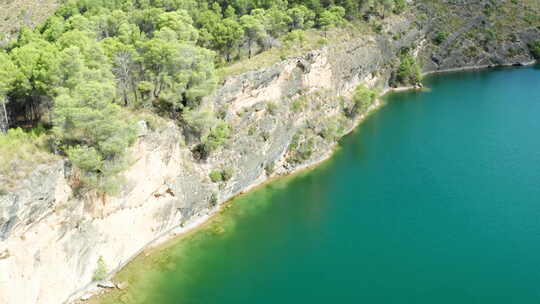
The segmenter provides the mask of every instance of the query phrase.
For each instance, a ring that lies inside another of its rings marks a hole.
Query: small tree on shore
[[[354,92],[353,99],[352,97],[353,102],[353,106],[349,111],[349,116],[353,117],[366,111],[373,103],[376,99],[377,95],[376,92],[367,88],[363,84],[358,85]]]
[[[531,45],[531,51],[536,60],[540,59],[540,40]]]

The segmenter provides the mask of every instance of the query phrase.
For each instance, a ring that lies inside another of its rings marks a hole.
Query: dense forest
[[[218,148],[230,134],[230,127],[215,114],[198,109],[202,98],[212,92],[218,81],[216,70],[244,57],[250,57],[271,48],[282,47],[281,41],[301,39],[304,31],[312,28],[324,31],[350,22],[384,17],[391,13],[399,13],[406,8],[406,0],[205,0],[68,0],[42,25],[34,29],[21,28],[18,38],[0,50],[0,131],[18,139],[23,133],[12,128],[19,127],[30,129],[38,127],[37,132],[49,134],[49,148],[56,154],[66,155],[82,173],[81,186],[112,192],[118,183],[116,177],[127,165],[125,153],[136,137],[136,126],[129,113],[145,110],[177,121],[200,137],[199,154],[205,156]]]

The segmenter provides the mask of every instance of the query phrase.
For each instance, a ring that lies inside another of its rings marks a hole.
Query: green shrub
[[[314,149],[314,142],[311,138],[307,140],[300,141],[300,135],[295,135],[292,140],[289,146],[289,150],[290,154],[287,160],[290,163],[295,163],[299,164],[309,159],[313,155]]]
[[[394,8],[393,10],[395,14],[400,14],[403,12],[404,12],[407,7],[407,2],[404,0],[394,0]]]
[[[106,278],[107,274],[107,268],[102,256],[101,258],[101,255],[97,262],[97,266],[94,272],[94,274],[92,278],[93,281],[100,281]]]
[[[103,156],[93,147],[76,146],[74,147],[69,147],[66,152],[69,158],[75,166],[85,171],[90,172],[100,171],[103,165]]]
[[[224,181],[223,180],[222,174],[220,170],[213,170],[209,175],[210,178],[213,183]]]
[[[219,170],[215,170],[210,173],[209,176],[212,182],[216,183],[219,182],[224,182],[230,180],[233,176],[235,171],[231,168],[224,168],[226,169]]]
[[[135,141],[137,132],[135,123],[126,117],[126,113],[117,105],[113,103],[115,91],[114,84],[109,82],[101,83],[97,80],[82,83],[71,91],[64,90],[55,100],[55,107],[53,111],[54,135],[59,148],[64,151],[74,166],[82,170],[81,179],[83,188],[94,189],[103,193],[112,194],[118,190],[118,183],[122,178],[117,176],[125,167],[128,149]]]
[[[398,84],[407,85],[414,85],[420,82],[422,78],[422,73],[420,65],[416,61],[412,56],[408,55],[402,55],[401,58],[399,68],[397,74],[397,79]]]
[[[439,45],[443,43],[447,38],[448,34],[445,32],[438,32],[433,39],[433,43],[437,45]]]
[[[234,174],[234,170],[231,168],[226,168],[221,171],[222,180],[225,181],[227,181],[231,179],[232,178]]]
[[[217,120],[214,114],[211,110],[206,109],[192,110],[188,108],[183,109],[182,117],[183,121],[187,127],[199,135],[204,133],[215,125]]]
[[[531,45],[531,51],[535,59],[540,59],[540,40]]]
[[[339,120],[334,117],[329,119],[328,120],[325,124],[320,134],[321,137],[328,140],[336,140],[342,135],[344,131],[342,126]]]
[[[269,102],[266,104],[266,108],[267,110],[270,115],[275,115],[277,113],[278,107],[276,103],[273,102]]]
[[[230,125],[222,121],[220,121],[211,129],[209,134],[203,137],[202,142],[202,146],[204,153],[208,154],[216,150],[224,144],[230,137],[231,130]]]
[[[354,92],[353,99],[352,97],[353,102],[353,106],[349,111],[349,116],[353,117],[357,115],[366,111],[373,103],[376,100],[377,96],[376,92],[365,87],[365,86],[361,84],[357,86]]]

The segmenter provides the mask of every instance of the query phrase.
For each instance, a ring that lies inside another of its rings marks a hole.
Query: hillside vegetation
[[[125,151],[136,139],[135,115],[129,114],[145,109],[174,120],[201,139],[196,151],[198,156],[205,157],[223,145],[230,135],[230,126],[211,110],[200,108],[201,99],[213,91],[221,75],[239,72],[225,69],[244,57],[249,59],[258,53],[273,49],[297,49],[298,45],[312,48],[325,43],[324,36],[333,28],[342,27],[352,21],[379,18],[402,11],[407,7],[404,0],[366,1],[273,0],[249,1],[233,0],[207,1],[185,0],[67,0],[58,7],[55,13],[34,29],[23,24],[16,39],[11,41],[0,54],[0,133],[14,127],[30,129],[39,125],[47,129],[49,150],[68,157],[79,171],[80,188],[111,192],[118,189],[118,174],[130,164]],[[279,57],[285,56],[288,52],[280,51]]]
[[[39,145],[20,145],[22,156],[36,149],[67,157],[77,169],[77,187],[82,191],[93,189],[109,193],[115,193],[121,184],[120,173],[131,164],[127,150],[135,141],[138,121],[143,113],[171,119],[198,140],[193,154],[200,158],[206,158],[226,143],[233,131],[221,114],[201,105],[202,98],[209,95],[225,77],[272,64],[287,57],[301,54],[324,45],[337,45],[356,34],[369,32],[397,41],[404,33],[385,32],[385,22],[388,16],[410,11],[406,0],[113,0],[67,0],[57,7],[53,1],[41,2],[40,10],[36,10],[36,3],[12,0],[3,5],[4,20],[0,23],[5,32],[18,35],[0,50],[0,134],[16,128],[22,128],[4,136],[0,142],[15,142],[9,136],[20,138],[26,134],[31,142],[37,140],[32,128],[41,127]],[[481,51],[477,47],[483,44],[485,51],[489,51],[489,42],[512,39],[512,29],[540,26],[540,2],[533,0],[488,0],[471,2],[423,0],[415,2],[416,25],[431,24],[432,32],[427,33],[432,48],[438,53],[463,48],[466,56],[473,56]],[[420,81],[422,69],[410,46],[404,46],[397,55],[391,85],[415,85]],[[16,167],[17,153],[7,153],[10,165],[4,165],[3,173]],[[476,41],[470,46],[458,45],[464,35]],[[458,32],[467,27],[464,20],[480,20],[465,32]],[[530,52],[540,58],[539,44],[531,44]],[[26,14],[35,18],[17,17],[21,7],[27,8]],[[14,145],[2,144],[0,151],[13,149]],[[56,11],[44,20],[50,10]],[[44,158],[36,157],[36,163]]]

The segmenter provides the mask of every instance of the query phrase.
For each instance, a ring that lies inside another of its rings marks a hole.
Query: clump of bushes
[[[336,140],[343,134],[344,130],[342,123],[335,117],[329,119],[328,120],[323,127],[319,135],[323,138],[327,140]]]
[[[182,118],[187,128],[201,138],[201,143],[197,146],[195,150],[202,158],[206,158],[211,153],[215,151],[220,147],[223,146],[230,137],[231,133],[231,128],[229,124],[222,120],[217,118],[213,112],[213,111],[206,109],[193,110],[185,109]]]
[[[210,130],[210,133],[202,138],[202,148],[205,153],[208,154],[216,150],[223,145],[230,136],[231,130],[230,126],[226,122],[220,121]]]
[[[533,55],[535,59],[540,59],[540,40],[534,43],[530,46],[532,54]]]
[[[439,45],[441,44],[447,39],[448,35],[446,32],[443,32],[441,31],[437,33],[433,39],[433,43],[437,45]]]
[[[348,111],[348,116],[353,117],[359,114],[364,112],[373,104],[377,97],[376,91],[366,88],[363,84],[358,85],[354,92],[352,100],[353,102],[352,107]]]
[[[229,168],[224,168],[226,169],[219,170],[215,170],[211,172],[210,172],[209,176],[212,182],[216,183],[219,182],[224,182],[230,180],[234,174],[234,173],[233,169]]]
[[[314,141],[312,138],[308,139],[303,138],[299,134],[293,135],[293,137],[288,149],[289,151],[289,156],[286,160],[290,163],[301,163],[309,159],[313,155],[314,149]]]
[[[401,52],[400,58],[400,62],[398,70],[395,76],[394,85],[415,85],[421,82],[422,78],[422,70],[415,58],[408,54],[408,50]]]
[[[95,81],[89,81],[79,85],[74,91],[63,90],[61,95],[56,98],[53,113],[53,121],[54,125],[53,132],[58,149],[65,153],[73,165],[81,170],[76,183],[76,188],[91,190],[95,189],[102,193],[114,194],[118,191],[123,178],[118,174],[127,167],[127,156],[128,149],[135,141],[137,132],[134,122],[127,119],[123,110],[117,105],[113,103],[115,91],[114,85],[110,83],[105,85]]]
[[[407,2],[404,0],[394,0],[394,8],[393,10],[395,14],[400,14],[404,12],[407,7]]]

